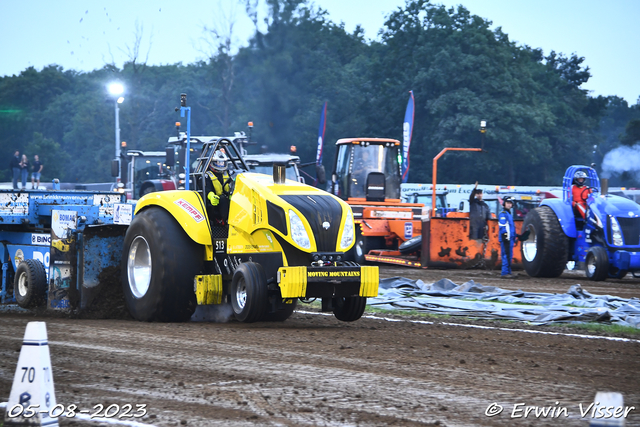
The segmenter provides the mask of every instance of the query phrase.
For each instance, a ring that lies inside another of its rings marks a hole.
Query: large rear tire
[[[267,279],[263,267],[259,264],[251,262],[244,262],[236,269],[234,273],[230,291],[232,309],[237,320],[241,322],[250,323],[262,320],[265,315],[268,306],[267,283]]]
[[[522,232],[529,230],[530,234],[528,239],[522,242],[521,248],[523,264],[527,274],[533,277],[557,277],[561,275],[565,268],[568,256],[568,239],[563,230],[554,211],[549,206],[540,206],[530,211],[525,218],[523,225]]]
[[[16,271],[14,278],[14,295],[19,306],[23,308],[32,308],[44,305],[46,301],[47,285],[45,268],[39,260],[31,259],[27,259],[20,262]]]
[[[360,319],[365,310],[367,297],[335,297],[333,300],[333,313],[338,320],[349,322]]]
[[[158,207],[152,207],[144,210],[135,216],[126,233],[121,264],[123,289],[127,306],[132,316],[139,321],[151,321],[172,322],[189,320],[197,306],[196,297],[193,288],[194,276],[202,272],[203,264],[203,247],[194,242],[168,212]]]
[[[588,252],[585,261],[585,273],[587,278],[593,281],[602,281],[609,277],[609,261],[607,252],[602,246],[593,246]]]

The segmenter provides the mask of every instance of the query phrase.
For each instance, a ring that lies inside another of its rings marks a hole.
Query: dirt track
[[[523,324],[474,322],[458,319],[422,319],[432,323],[392,322],[376,318],[365,318],[353,323],[342,323],[330,316],[297,312],[285,323],[221,323],[152,324],[123,320],[84,320],[20,314],[0,314],[0,402],[7,402],[26,323],[35,320],[47,321],[57,402],[90,410],[96,405],[147,403],[148,415],[138,421],[159,426],[322,425],[402,426],[423,425],[469,426],[484,425],[589,425],[580,419],[580,405],[587,408],[598,391],[622,391],[626,405],[635,407],[627,419],[627,426],[640,424],[640,335],[627,342],[556,335],[531,334],[511,330],[471,328],[444,324],[449,323],[532,329]],[[635,297],[640,296],[640,279],[629,278],[613,282],[588,283],[581,273],[566,273],[559,279],[532,279],[524,276],[508,281],[500,280],[498,272],[417,270],[383,267],[381,277],[402,276],[431,282],[446,277],[459,284],[471,279],[479,283],[530,291],[563,292],[578,282],[591,293]],[[540,407],[565,408],[570,418],[536,418],[532,412],[527,418],[510,418],[516,403]],[[484,410],[495,401],[505,409],[496,417],[487,417]],[[577,333],[590,333],[556,326],[536,330]],[[99,425],[83,421],[61,420],[61,425]]]

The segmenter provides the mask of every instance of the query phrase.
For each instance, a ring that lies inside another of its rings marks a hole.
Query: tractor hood
[[[286,180],[284,184],[275,184],[271,176],[257,173],[242,173],[237,176],[231,201],[229,224],[237,229],[250,234],[259,229],[269,229],[282,239],[305,252],[346,252],[355,242],[353,216],[348,204],[336,197],[322,190],[291,180]]]
[[[640,205],[627,198],[613,195],[603,195],[597,194],[589,198],[589,207],[595,211],[603,222],[608,216],[630,218],[635,218],[640,217]]]

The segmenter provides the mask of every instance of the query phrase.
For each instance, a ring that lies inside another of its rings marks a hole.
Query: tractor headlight
[[[342,249],[347,249],[351,245],[354,240],[354,228],[353,223],[354,225],[352,213],[350,209],[347,213],[347,215],[341,237],[340,245]]]
[[[289,218],[291,233],[292,238],[296,244],[305,249],[310,249],[311,246],[309,237],[307,232],[302,221],[298,215],[293,211],[289,209]]]
[[[614,246],[622,246],[623,244],[622,234],[621,229],[617,220],[615,217],[611,216],[610,218],[611,222],[611,226],[613,241]]]

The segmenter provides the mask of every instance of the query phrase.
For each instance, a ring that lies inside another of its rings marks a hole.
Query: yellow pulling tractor
[[[137,204],[134,217],[126,233],[121,264],[124,294],[129,311],[136,319],[144,321],[184,321],[190,318],[198,305],[230,304],[236,319],[245,322],[286,320],[296,308],[297,300],[305,302],[321,299],[323,311],[333,312],[336,318],[343,321],[355,321],[363,315],[367,297],[377,296],[379,279],[377,267],[359,265],[344,258],[346,252],[354,246],[355,236],[353,215],[350,206],[335,196],[313,187],[285,179],[285,165],[275,165],[272,176],[250,172],[236,146],[236,138],[212,138],[204,144],[197,164],[191,175],[192,189],[151,193],[142,197]],[[223,152],[227,158],[231,185],[235,187],[229,198],[222,197],[218,206],[212,207],[207,197],[207,172],[216,151]]]

